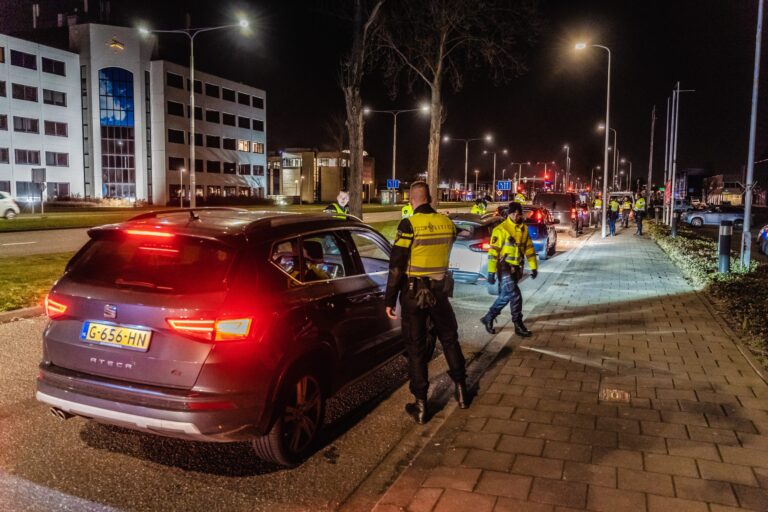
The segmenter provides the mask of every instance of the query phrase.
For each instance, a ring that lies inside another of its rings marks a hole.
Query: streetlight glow
[[[139,33],[143,36],[146,36],[150,34],[150,30],[143,26],[138,28]]]
[[[363,110],[363,114],[368,115],[366,114],[370,114],[371,110],[369,107],[364,107]]]
[[[493,140],[493,136],[491,134],[487,134],[485,137],[485,140],[489,142],[491,142]]]
[[[425,113],[432,111],[430,105],[426,104],[422,104],[420,107],[420,110]]]
[[[580,42],[581,43],[576,43],[574,48],[577,50],[582,50],[586,48],[586,43]]]
[[[249,27],[249,21],[246,19],[241,19],[239,22],[239,26],[242,28],[246,28]]]

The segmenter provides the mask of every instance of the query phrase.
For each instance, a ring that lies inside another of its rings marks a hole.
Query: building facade
[[[161,205],[189,194],[189,171],[196,168],[197,197],[266,197],[266,93],[262,90],[196,71],[194,85],[196,107],[194,114],[189,110],[189,69],[163,60],[152,60],[155,38],[143,36],[134,28],[88,23],[69,26],[69,51],[0,35],[0,188],[23,200],[39,197],[40,187],[31,183],[32,168],[46,167],[49,197],[111,198],[131,202],[138,200]],[[189,165],[190,141],[194,140],[196,166]],[[189,115],[195,115],[196,135],[190,136]]]
[[[78,54],[6,36],[0,34],[0,188],[23,201],[35,201],[41,198],[41,186],[32,182],[32,168],[45,168],[47,181],[46,198],[84,195],[82,174],[83,164],[82,128],[80,104],[80,60]]]

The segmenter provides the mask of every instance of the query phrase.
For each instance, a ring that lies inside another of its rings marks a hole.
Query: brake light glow
[[[66,304],[55,300],[46,295],[44,302],[46,315],[52,319],[59,317],[65,314],[68,308]]]
[[[147,252],[158,253],[166,255],[174,255],[179,253],[180,250],[161,247],[154,247],[142,246],[138,249]]]
[[[478,243],[470,245],[469,249],[474,252],[487,252],[489,251],[491,246],[490,243],[486,242],[481,242],[483,243]]]
[[[126,229],[125,233],[136,236],[146,236],[166,238],[173,238],[175,234],[161,231],[142,230],[134,229]]]
[[[240,318],[236,319],[206,320],[208,319],[166,319],[171,328],[179,333],[190,337],[207,341],[229,341],[247,339],[252,322],[252,318]]]

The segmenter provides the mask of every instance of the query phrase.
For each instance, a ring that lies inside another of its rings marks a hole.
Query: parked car
[[[491,232],[505,217],[492,214],[480,215],[464,213],[455,213],[449,215],[457,230],[457,238],[452,249],[449,261],[449,268],[452,272],[455,280],[472,284],[487,276],[487,252],[490,247]]]
[[[578,195],[574,193],[545,193],[538,193],[534,198],[532,205],[538,207],[543,207],[549,211],[553,220],[556,219],[561,228],[570,229],[574,235],[580,231],[578,210],[579,204],[578,199]]]
[[[523,210],[530,237],[531,238],[539,260],[545,260],[556,252],[557,236],[556,225],[560,223],[558,219],[553,219],[551,214],[546,208],[528,207],[524,207]]]
[[[694,227],[700,227],[706,225],[719,225],[722,220],[732,220],[735,226],[743,225],[744,219],[744,212],[743,208],[732,206],[712,205],[702,210],[696,210],[686,211],[681,214],[680,220]]]
[[[12,197],[9,193],[0,190],[0,213],[4,218],[8,219],[12,219],[16,217],[20,212],[20,208],[18,204]]]
[[[757,239],[757,243],[760,251],[764,254],[768,255],[768,224],[762,228],[758,234]]]
[[[375,369],[403,351],[399,322],[390,321],[385,314],[384,297],[391,246],[378,232],[358,221],[323,216],[213,208],[146,213],[120,224],[89,229],[90,241],[74,256],[46,298],[45,309],[50,320],[45,330],[36,399],[49,405],[56,416],[65,419],[73,415],[153,434],[203,441],[250,441],[258,457],[285,465],[296,465],[312,451],[323,421],[326,400],[347,383]]]

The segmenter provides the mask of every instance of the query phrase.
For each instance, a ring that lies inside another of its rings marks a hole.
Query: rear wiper
[[[128,286],[141,287],[146,288],[157,289],[167,291],[172,291],[174,288],[159,286],[150,282],[136,281],[132,281],[121,278],[117,278],[114,283],[118,285]]]

